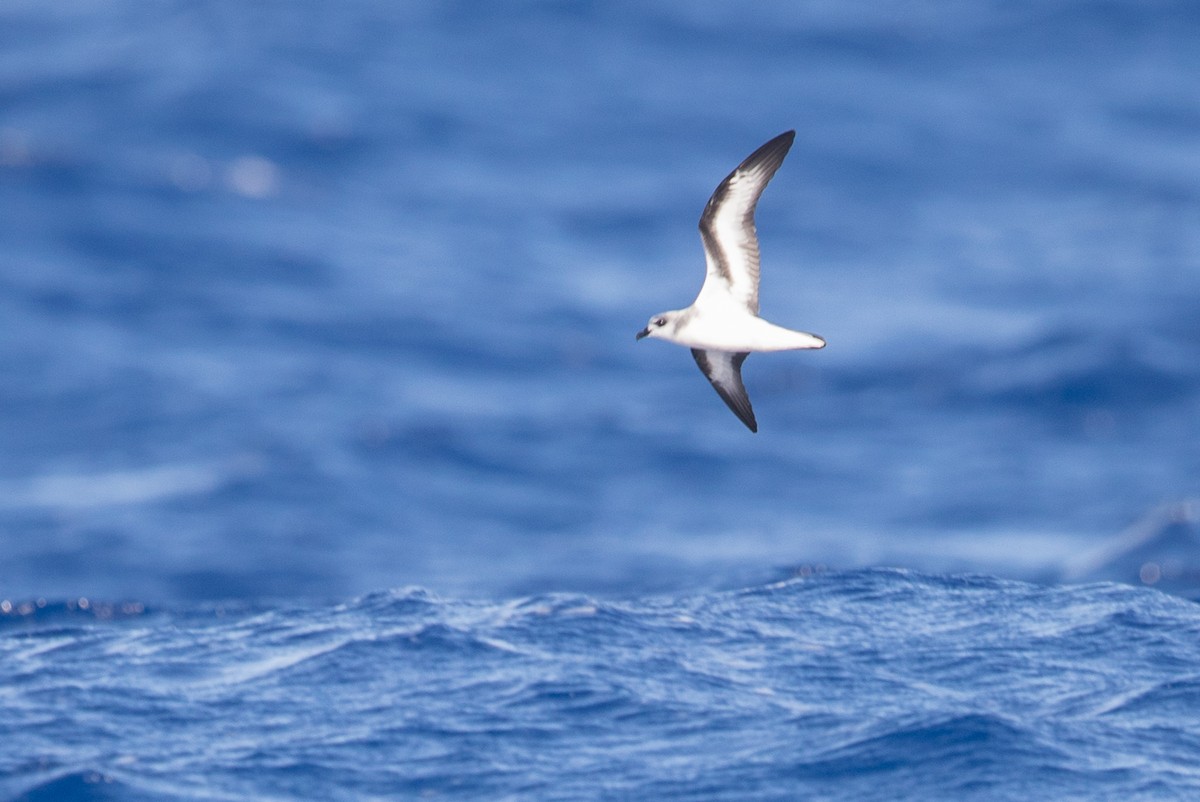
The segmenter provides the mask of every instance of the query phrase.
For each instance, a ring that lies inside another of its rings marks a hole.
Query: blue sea
[[[1185,0],[970,2],[413,2],[11,0],[0,5],[0,743],[0,800],[471,799],[887,800],[1200,799],[1200,92],[1200,6]],[[764,318],[825,337],[825,350],[753,355],[742,369],[761,431],[749,433],[711,390],[685,349],[633,337],[652,314],[691,303],[705,271],[696,221],[716,183],[761,143],[792,128],[797,140],[758,207]]]

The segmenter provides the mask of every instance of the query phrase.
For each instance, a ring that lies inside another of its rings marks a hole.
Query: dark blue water
[[[1191,798],[1196,792],[1195,606],[1200,577],[1200,11],[1189,2],[895,4],[549,3],[140,3],[0,4],[0,642],[7,677],[0,684],[0,796],[67,799],[460,797],[465,798]],[[761,142],[794,127],[797,143],[760,204],[764,317],[827,338],[822,352],[754,355],[743,369],[761,431],[749,434],[714,395],[684,349],[632,339],[651,314],[690,303],[704,271],[696,220],[715,183]]]
[[[453,799],[1192,799],[1199,793],[1200,613],[1195,604],[1151,590],[1111,584],[1049,588],[980,577],[943,578],[892,570],[820,575],[743,591],[608,601],[567,593],[497,602],[450,601],[417,589],[377,593],[335,606],[96,612],[114,619],[100,624],[83,609],[45,609],[5,625],[0,650],[6,669],[4,789],[22,799],[448,798]]]

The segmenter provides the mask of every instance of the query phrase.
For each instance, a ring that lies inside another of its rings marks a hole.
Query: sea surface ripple
[[[8,675],[0,700],[7,746],[0,758],[3,798],[16,800],[69,799],[426,798],[465,799],[1187,799],[1199,794],[1200,606],[1156,591],[1112,584],[1048,587],[975,576],[931,576],[896,569],[800,577],[740,591],[615,601],[562,593],[496,601],[445,600],[420,589],[371,594],[343,605],[265,609],[186,608],[143,611],[49,606],[1,618],[0,655]]]

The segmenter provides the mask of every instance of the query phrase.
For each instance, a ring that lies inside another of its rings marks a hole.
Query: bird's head
[[[669,338],[675,329],[680,315],[680,311],[668,311],[653,316],[644,329],[637,333],[636,339],[641,339],[647,337]]]

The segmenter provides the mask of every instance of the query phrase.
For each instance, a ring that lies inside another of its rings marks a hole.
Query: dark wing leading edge
[[[741,367],[749,352],[738,353],[710,350],[690,349],[697,364],[725,403],[752,432],[757,432],[757,425],[750,401],[741,378]]]
[[[756,150],[722,181],[709,200],[700,219],[699,226],[706,254],[707,268],[706,280],[696,301],[701,305],[727,303],[731,300],[746,307],[753,314],[758,315],[759,260],[759,247],[754,220],[755,207],[765,187],[782,163],[795,138],[795,131],[788,131],[774,138]]]

